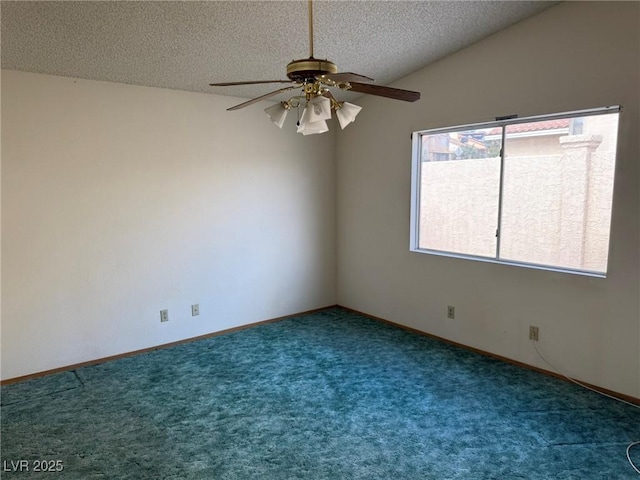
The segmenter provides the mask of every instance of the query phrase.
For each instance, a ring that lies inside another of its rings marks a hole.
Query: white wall
[[[540,326],[540,348],[550,361],[578,379],[640,398],[640,216],[639,123],[640,3],[565,2],[404,78],[395,86],[422,91],[422,98],[416,105],[369,97],[358,102],[364,107],[356,122],[337,137],[338,251],[338,303],[477,348],[543,368],[548,368],[537,356],[528,339],[528,325]],[[524,116],[566,111],[615,104],[623,104],[620,125],[608,279],[597,279],[409,252],[409,224],[411,149],[411,131],[479,122],[514,113]],[[456,306],[456,320],[446,319],[446,305]]]
[[[332,133],[309,138],[296,134],[292,124],[279,131],[262,112],[263,104],[235,112],[224,111],[241,100],[227,97],[7,71],[2,72],[2,378],[6,379],[166,343],[253,322],[335,304],[335,146]],[[160,324],[158,311],[169,308],[170,322]],[[200,317],[191,317],[190,304],[200,303]]]

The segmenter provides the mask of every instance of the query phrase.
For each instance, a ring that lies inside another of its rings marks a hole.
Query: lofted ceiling
[[[307,1],[3,1],[1,5],[1,50],[2,68],[64,76],[252,98],[282,87],[278,84],[225,87],[209,87],[209,83],[226,81],[286,79],[286,66],[291,60],[309,57]],[[314,4],[314,57],[333,61],[341,71],[355,72],[374,78],[376,84],[385,85],[460,49],[545,9],[558,2],[530,1],[426,1],[316,0]]]

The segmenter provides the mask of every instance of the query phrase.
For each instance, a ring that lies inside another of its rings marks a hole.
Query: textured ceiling
[[[1,48],[2,68],[82,78],[252,98],[282,87],[278,84],[234,87],[208,87],[210,82],[275,79],[286,79],[286,64],[292,60],[309,57],[307,2],[303,1],[103,1],[1,1]],[[557,2],[525,1],[464,1],[446,2],[424,1],[362,1],[314,1],[314,57],[332,60],[341,71],[355,72],[374,78],[377,84],[384,85],[544,9]]]

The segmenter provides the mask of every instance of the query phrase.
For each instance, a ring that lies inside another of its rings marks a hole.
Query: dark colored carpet
[[[336,308],[158,351],[3,387],[1,419],[3,478],[128,479],[254,479],[267,480],[310,479],[342,480],[477,479],[639,479],[625,458],[625,448],[631,441],[640,439],[640,411],[574,385],[439,342]],[[61,474],[32,472],[35,460],[61,460],[65,468]],[[17,460],[28,460],[30,472],[7,472]],[[640,463],[638,448],[631,452],[636,463]]]

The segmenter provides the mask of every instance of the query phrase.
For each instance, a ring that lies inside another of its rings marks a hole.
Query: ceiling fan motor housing
[[[287,77],[295,82],[302,83],[309,81],[315,81],[316,76],[321,75],[334,74],[338,72],[337,66],[332,62],[328,60],[321,60],[310,57],[306,59],[294,60],[287,65]]]

